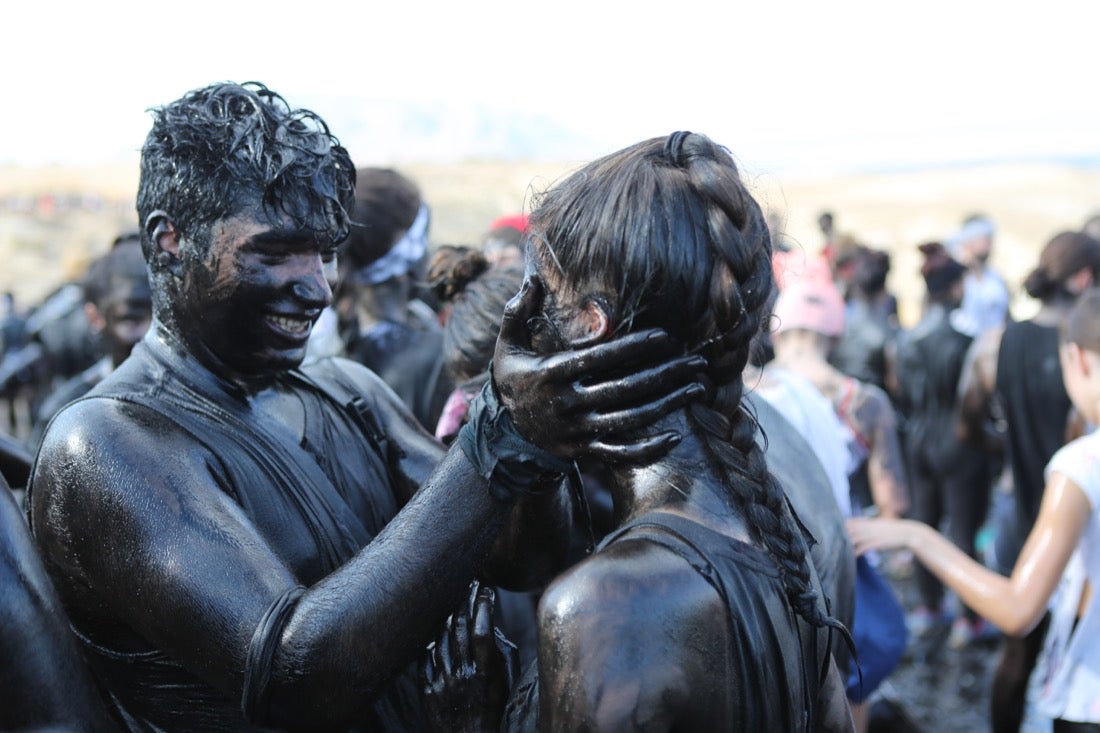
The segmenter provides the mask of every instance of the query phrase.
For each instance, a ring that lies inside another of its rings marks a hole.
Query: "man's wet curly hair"
[[[205,251],[210,242],[210,228],[216,221],[238,213],[259,201],[270,216],[285,217],[294,225],[337,243],[345,239],[350,228],[348,212],[354,200],[355,169],[346,151],[321,118],[309,110],[292,109],[282,97],[256,81],[242,84],[219,83],[187,93],[179,100],[152,110],[154,121],[142,150],[137,206],[139,221],[143,226],[151,212],[162,209],[172,217],[178,229]],[[148,231],[142,236],[148,259],[153,251]]]

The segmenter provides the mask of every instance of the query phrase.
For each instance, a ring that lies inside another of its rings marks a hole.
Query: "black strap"
[[[296,586],[287,590],[275,600],[265,613],[255,630],[249,644],[246,660],[244,680],[241,702],[242,711],[247,720],[261,724],[268,719],[270,707],[267,695],[267,689],[270,679],[274,656],[279,644],[283,628],[306,589]]]
[[[538,493],[540,489],[559,486],[561,480],[573,467],[573,463],[559,458],[529,442],[518,433],[506,408],[499,402],[490,380],[470,405],[467,422],[459,431],[455,441],[470,461],[477,473],[488,481],[489,492],[497,501],[510,502],[523,495]]]

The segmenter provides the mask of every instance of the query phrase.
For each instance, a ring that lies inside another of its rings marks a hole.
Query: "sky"
[[[147,110],[213,81],[261,80],[297,106],[312,109],[325,118],[359,165],[395,164],[405,160],[531,155],[584,160],[678,128],[705,133],[726,146],[751,170],[820,173],[1022,159],[1100,160],[1100,4],[1091,0],[1049,0],[1027,3],[927,0],[920,3],[843,0],[828,2],[653,0],[649,3],[590,0],[350,3],[205,0],[169,3],[59,1],[9,4],[0,34],[0,165],[79,165],[134,160],[151,122]]]

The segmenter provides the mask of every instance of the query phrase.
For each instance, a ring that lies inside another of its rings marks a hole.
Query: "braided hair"
[[[768,313],[773,288],[772,247],[764,215],[744,185],[730,152],[699,133],[677,132],[669,136],[650,139],[593,162],[540,196],[530,220],[531,245],[548,266],[544,268],[547,281],[609,304],[616,332],[660,326],[681,343],[684,351],[707,357],[707,395],[687,407],[688,419],[704,438],[706,457],[715,476],[723,477],[729,503],[744,512],[754,540],[766,549],[779,568],[789,602],[796,613],[814,626],[844,627],[824,610],[813,585],[806,536],[789,508],[785,494],[767,468],[764,453],[754,438],[758,427],[754,416],[742,405],[743,375],[752,343]]]

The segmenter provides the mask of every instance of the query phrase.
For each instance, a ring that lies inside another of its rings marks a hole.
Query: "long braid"
[[[540,196],[530,219],[531,243],[548,264],[541,275],[559,287],[614,303],[618,330],[657,326],[679,336],[684,349],[707,357],[707,398],[690,404],[687,415],[704,437],[706,457],[716,475],[724,477],[730,502],[745,515],[754,538],[776,561],[792,609],[812,626],[844,627],[826,613],[814,588],[806,541],[787,503],[785,493],[768,471],[763,452],[755,440],[756,422],[741,406],[742,376],[754,338],[769,307],[772,290],[771,242],[762,212],[743,184],[730,154],[705,136],[680,131],[667,138],[654,138],[594,162]]]
[[[728,476],[732,497],[747,515],[750,531],[777,562],[788,598],[795,612],[812,625],[844,628],[825,612],[812,583],[808,549],[802,530],[791,513],[784,492],[768,470],[764,453],[755,438],[758,425],[742,404],[743,385],[742,374],[748,360],[750,347],[767,309],[772,288],[771,245],[767,227],[758,205],[741,185],[731,186],[728,167],[736,167],[728,154],[704,136],[678,132],[669,138],[662,152],[668,163],[684,171],[692,188],[706,201],[706,237],[715,258],[709,286],[711,335],[702,341],[701,353],[709,359],[708,377],[714,385],[713,400],[693,403],[688,414],[704,434],[706,447],[721,475]]]

